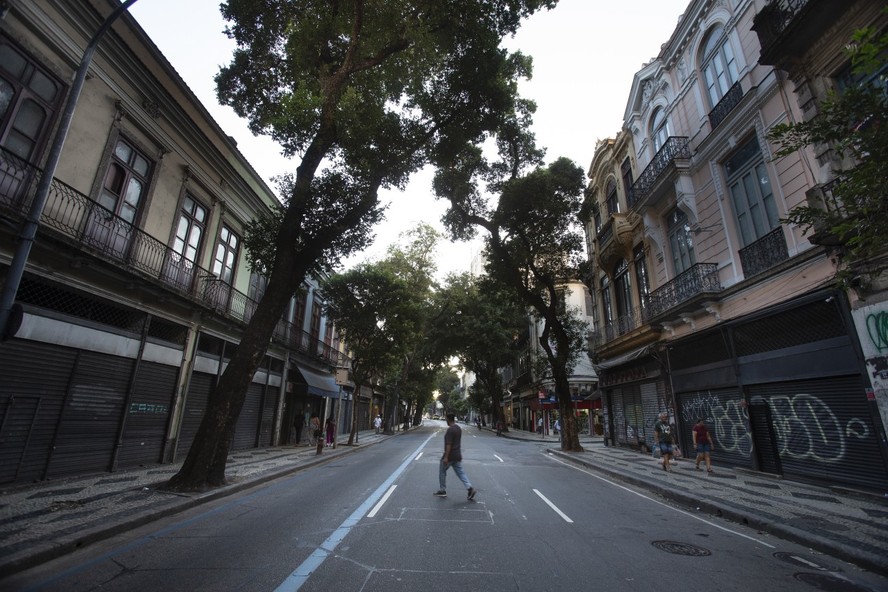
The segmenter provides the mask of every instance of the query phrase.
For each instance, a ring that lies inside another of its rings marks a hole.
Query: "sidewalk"
[[[634,450],[604,446],[602,438],[581,437],[582,453],[561,452],[558,436],[541,436],[528,432],[513,431],[502,435],[509,438],[552,444],[548,451],[555,456],[621,482],[652,491],[693,511],[722,517],[836,557],[881,575],[888,575],[888,493],[866,492],[847,487],[819,485],[793,481],[751,471],[718,466],[713,459],[713,474],[695,471],[694,457],[679,459],[670,472],[662,471],[660,460]]]
[[[601,438],[581,437],[584,453],[568,453],[558,450],[558,437],[511,431],[502,436],[543,445],[554,456],[588,468],[601,475],[654,492],[699,513],[720,516],[840,558],[874,572],[888,576],[888,497],[845,489],[789,481],[716,465],[713,475],[695,471],[692,460],[682,459],[669,474],[661,470],[656,459],[632,450],[604,447]],[[347,435],[340,438],[338,449],[325,448],[321,456],[307,446],[238,451],[231,455],[226,472],[230,484],[205,493],[175,495],[156,489],[178,470],[180,464],[154,466],[141,469],[4,488],[0,505],[0,578],[71,552],[86,545],[272,479],[348,454],[391,437],[369,431],[359,433],[358,446],[346,447]],[[470,433],[474,426],[463,426]]]
[[[324,448],[321,455],[317,455],[316,448],[306,445],[244,450],[231,453],[226,470],[228,485],[202,493],[169,493],[157,489],[179,470],[181,462],[97,475],[6,487],[0,490],[0,578],[64,555],[91,543],[107,538],[153,521],[296,471],[322,463],[391,437],[369,430],[359,432],[357,446],[347,446],[348,434],[337,437],[337,448]]]

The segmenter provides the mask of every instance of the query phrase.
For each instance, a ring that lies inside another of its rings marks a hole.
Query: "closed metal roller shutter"
[[[109,471],[119,431],[127,389],[131,377],[134,360],[93,352],[81,351],[72,377],[62,415],[54,452],[50,460],[47,477],[54,478]]]
[[[191,377],[189,389],[185,402],[176,451],[176,458],[181,459],[187,455],[205,413],[209,396],[215,381],[215,375],[198,372],[194,372]]]
[[[178,373],[178,368],[150,362],[142,362],[139,367],[125,425],[122,444],[118,458],[118,468],[125,468],[162,462],[162,453],[175,392]]]
[[[29,341],[14,339],[0,345],[0,419],[0,483],[27,482],[44,479],[65,399],[69,378],[73,370],[77,354],[77,350]]]
[[[698,418],[703,417],[710,432],[713,442],[712,459],[719,464],[748,467],[752,467],[752,436],[748,421],[741,404],[741,395],[737,389],[715,389],[711,390],[681,393],[676,395],[679,413],[678,422],[685,456],[695,458],[692,430]]]
[[[888,486],[888,479],[864,386],[859,376],[758,385],[749,387],[750,404],[768,404],[780,463],[784,475],[805,477],[827,482],[853,484],[882,490]],[[766,436],[757,432],[756,439]]]
[[[272,440],[274,429],[275,415],[277,411],[278,399],[280,395],[280,390],[270,386],[265,389],[263,400],[263,406],[259,438],[259,446],[264,447],[273,446]]]
[[[250,384],[244,404],[238,417],[235,433],[232,445],[232,450],[242,450],[256,447],[260,422],[260,416],[262,408],[262,397],[264,385],[255,383]]]

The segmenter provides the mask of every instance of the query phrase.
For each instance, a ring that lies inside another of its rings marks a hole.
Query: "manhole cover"
[[[869,588],[862,587],[848,580],[838,576],[827,573],[796,573],[793,578],[812,586],[817,589],[829,592],[870,592]]]
[[[652,544],[655,548],[672,554],[697,557],[710,556],[712,551],[701,547],[686,543],[671,541],[653,541]]]
[[[841,571],[840,569],[822,565],[810,559],[793,553],[785,552],[777,552],[772,555],[778,559],[796,566],[821,571],[830,571],[834,572]]]

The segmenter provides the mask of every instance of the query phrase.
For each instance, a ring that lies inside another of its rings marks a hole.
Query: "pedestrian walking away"
[[[668,412],[660,412],[658,421],[654,424],[654,432],[655,444],[659,447],[662,459],[662,467],[664,471],[671,471],[670,464],[673,454],[673,438],[672,427],[668,421]]]
[[[695,466],[698,471],[702,470],[700,466],[701,459],[705,461],[706,469],[709,474],[713,472],[711,461],[711,453],[713,446],[712,439],[704,418],[699,418],[693,429],[693,441],[695,446],[696,456]]]
[[[543,437],[543,421],[541,416],[540,416],[537,421],[537,431],[541,438]]]
[[[434,495],[440,497],[446,497],[446,471],[452,466],[456,475],[467,489],[467,500],[473,500],[476,493],[462,467],[461,440],[461,429],[455,420],[454,413],[447,413],[446,420],[448,427],[444,437],[444,452],[440,462],[439,475],[439,490]]]
[[[335,428],[335,423],[331,415],[326,421],[325,426],[325,446],[332,447],[334,442]]]

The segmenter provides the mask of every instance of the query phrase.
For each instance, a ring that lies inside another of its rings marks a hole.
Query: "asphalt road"
[[[478,590],[492,591],[653,590],[667,589],[736,591],[887,590],[885,579],[796,545],[729,522],[706,518],[645,493],[559,461],[537,444],[501,438],[463,426],[464,468],[479,494],[470,502],[453,471],[448,472],[448,498],[434,498],[445,423],[429,422],[423,428],[222,500],[158,522],[7,579],[2,585],[8,590],[121,591],[303,591],[370,592]]]

